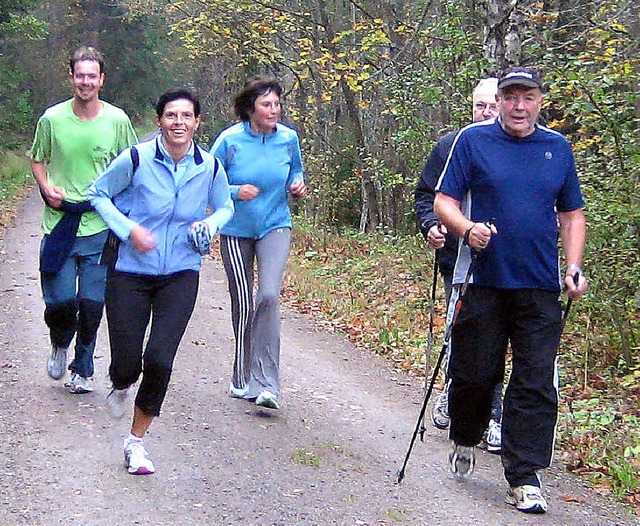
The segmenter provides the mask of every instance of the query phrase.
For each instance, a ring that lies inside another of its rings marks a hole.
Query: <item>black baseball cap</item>
[[[500,74],[498,82],[498,89],[502,89],[509,86],[517,85],[532,88],[544,89],[544,84],[541,76],[539,72],[533,68],[519,67],[511,67],[506,69]]]

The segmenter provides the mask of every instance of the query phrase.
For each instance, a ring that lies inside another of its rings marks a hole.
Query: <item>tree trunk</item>
[[[380,208],[374,183],[370,174],[366,168],[364,160],[368,157],[365,137],[355,93],[343,79],[339,83],[344,100],[348,117],[355,140],[358,154],[358,169],[361,175],[361,195],[362,199],[360,223],[360,230],[364,232],[374,230],[380,223]],[[334,56],[338,56],[338,51],[334,43],[335,29],[329,17],[325,0],[318,0],[318,5],[321,22],[325,29],[327,50]]]
[[[498,71],[512,65],[517,65],[521,64],[523,32],[525,21],[524,15],[520,9],[518,0],[483,0],[486,7],[485,30],[484,48],[485,56],[493,68]]]

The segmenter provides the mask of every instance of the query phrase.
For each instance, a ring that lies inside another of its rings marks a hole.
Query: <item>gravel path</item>
[[[146,442],[158,469],[154,476],[130,477],[123,466],[121,443],[130,419],[113,423],[106,411],[108,348],[103,322],[96,352],[96,393],[73,396],[45,374],[45,363],[48,350],[37,269],[40,202],[32,193],[0,246],[0,410],[1,434],[0,479],[0,526],[74,524],[91,526],[166,525],[508,525],[607,525],[640,524],[637,517],[590,491],[556,465],[546,474],[545,489],[551,505],[548,515],[526,516],[503,504],[505,487],[499,457],[480,451],[475,476],[464,484],[451,478],[446,467],[447,435],[430,427],[423,443],[416,443],[403,484],[395,485],[396,472],[403,460],[419,410],[421,382],[393,369],[385,360],[354,348],[341,336],[290,310],[283,310],[282,377],[281,411],[259,410],[253,404],[227,396],[231,365],[232,340],[224,275],[219,262],[208,259],[203,268],[198,305],[181,346],[161,418],[154,423]]]

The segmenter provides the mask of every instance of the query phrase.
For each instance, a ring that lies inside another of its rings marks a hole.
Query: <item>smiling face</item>
[[[94,60],[81,60],[75,63],[73,72],[69,76],[74,92],[74,97],[78,100],[87,103],[98,99],[100,91],[104,83],[104,73],[101,73],[99,61]]]
[[[276,93],[269,91],[268,93],[258,96],[255,101],[253,110],[249,115],[251,128],[254,132],[262,134],[268,134],[273,132],[280,118],[281,112],[280,98]]]
[[[542,91],[538,88],[532,88],[516,85],[506,87],[498,94],[499,112],[499,117],[502,127],[506,133],[515,137],[526,137],[534,132],[536,123],[540,112],[543,98]]]
[[[200,123],[200,116],[196,117],[193,102],[187,99],[177,99],[167,103],[164,108],[162,115],[157,118],[157,123],[162,133],[163,141],[168,150],[177,149],[188,147]]]

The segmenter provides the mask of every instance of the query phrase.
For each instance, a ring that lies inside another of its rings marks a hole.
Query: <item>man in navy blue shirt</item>
[[[511,345],[513,370],[504,398],[502,430],[502,461],[509,488],[505,500],[522,512],[541,513],[547,512],[547,504],[541,493],[539,471],[549,466],[552,456],[558,404],[556,356],[562,328],[559,294],[564,284],[570,298],[577,299],[586,291],[587,283],[581,269],[586,233],[583,202],[571,147],[561,134],[537,123],[544,95],[542,78],[535,69],[518,67],[505,70],[498,81],[498,118],[469,125],[458,134],[438,185],[434,204],[437,217],[461,242],[453,279],[454,286],[463,283],[469,267],[473,264],[470,284],[453,330],[449,372],[451,379],[449,399],[451,451],[449,455],[450,468],[455,475],[464,478],[472,473],[475,463],[475,446],[481,439],[490,416],[492,388],[503,379],[507,346]],[[558,237],[562,239],[566,271],[560,276]]]

